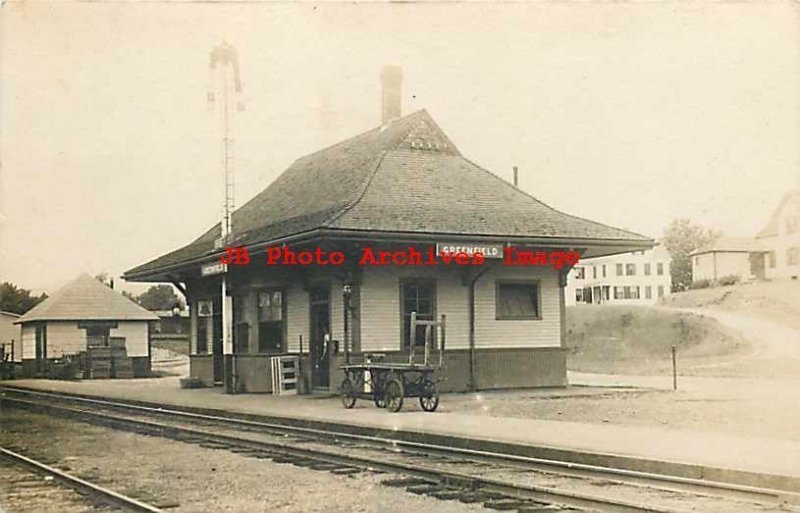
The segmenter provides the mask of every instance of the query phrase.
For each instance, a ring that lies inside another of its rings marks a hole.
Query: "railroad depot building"
[[[425,110],[392,119],[391,112],[399,114],[399,105],[384,105],[384,125],[297,160],[270,185],[233,214],[231,239],[222,245],[219,224],[189,244],[124,273],[126,281],[173,283],[186,294],[191,316],[190,374],[207,385],[224,384],[226,392],[272,392],[272,356],[298,356],[301,367],[300,392],[316,389],[336,390],[343,377],[339,365],[369,356],[388,362],[406,362],[410,342],[420,344],[422,334],[409,335],[411,312],[429,320],[446,314],[446,341],[441,391],[567,385],[564,340],[564,285],[569,267],[504,265],[503,247],[541,251],[574,250],[588,257],[652,248],[652,239],[557,211],[466,159]],[[365,249],[421,251],[478,246],[487,254],[483,265],[359,265]],[[288,248],[292,251],[341,251],[347,256],[343,265],[267,265],[266,248]],[[221,273],[225,271],[227,298],[231,305],[229,347],[222,347]],[[252,260],[248,265],[223,267],[219,260],[226,247],[247,247]]]
[[[93,369],[88,367],[85,377],[136,377],[150,375],[150,323],[158,320],[157,316],[87,274],[82,274],[17,319],[14,323],[21,325],[21,341],[20,356],[22,363],[22,374],[26,376],[37,376],[46,375],[50,364],[65,357],[80,357],[91,368],[92,364],[87,355],[96,355]],[[112,375],[110,356],[96,357],[101,352],[110,354],[113,349],[116,359],[116,366],[120,376]]]

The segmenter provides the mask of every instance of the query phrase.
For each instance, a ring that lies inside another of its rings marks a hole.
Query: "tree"
[[[170,310],[177,306],[183,308],[183,300],[175,294],[174,289],[169,285],[156,285],[151,287],[137,298],[140,305],[148,310]]]
[[[671,258],[670,270],[672,281],[672,291],[686,290],[692,282],[692,269],[690,253],[699,248],[718,238],[720,233],[694,225],[686,218],[680,218],[672,221],[669,226],[665,229],[662,241]]]
[[[129,299],[134,302],[139,303],[139,298],[134,294],[130,292],[122,290],[121,293],[123,296]]]
[[[113,288],[114,280],[113,282],[113,277],[110,276],[108,272],[104,271],[94,276],[94,278],[110,288]]]
[[[39,296],[32,296],[30,290],[23,289],[16,287],[13,283],[5,282],[0,285],[0,310],[18,314],[23,314],[48,297],[46,293]]]

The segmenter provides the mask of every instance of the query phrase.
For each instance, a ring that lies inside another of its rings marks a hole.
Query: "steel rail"
[[[50,397],[55,399],[95,405],[129,411],[134,410],[148,414],[208,421],[233,426],[277,431],[282,433],[307,435],[331,439],[345,439],[382,445],[396,451],[400,446],[429,453],[434,452],[448,456],[461,456],[475,458],[481,461],[510,463],[527,466],[530,470],[537,470],[555,468],[559,471],[541,470],[550,473],[570,477],[609,478],[620,484],[641,486],[670,491],[697,493],[734,498],[755,499],[766,499],[773,502],[785,502],[800,503],[800,493],[770,488],[765,488],[701,479],[564,461],[448,446],[330,430],[311,428],[183,411],[168,408],[148,406],[117,400],[113,401],[59,393],[48,392],[12,387],[0,387],[6,390],[34,396]]]
[[[156,422],[116,416],[58,405],[41,401],[5,397],[1,400],[23,405],[34,411],[41,410],[59,413],[71,418],[96,420],[100,424],[117,428],[126,427],[134,431],[177,440],[198,443],[213,443],[293,458],[372,471],[376,470],[406,475],[449,486],[499,493],[517,498],[549,503],[564,507],[579,508],[592,511],[623,512],[685,513],[685,510],[659,507],[653,505],[536,485],[516,484],[497,479],[476,476],[465,473],[445,470],[414,464],[410,464],[328,451],[317,448],[308,448],[288,445],[284,442],[272,442],[245,438]]]
[[[128,511],[140,513],[159,513],[163,511],[153,506],[77,477],[23,455],[0,446],[0,457],[19,465],[27,467],[35,472],[46,474],[68,487],[97,498],[105,503]]]

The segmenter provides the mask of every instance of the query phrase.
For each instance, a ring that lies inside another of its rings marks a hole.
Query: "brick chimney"
[[[402,97],[402,69],[398,66],[384,66],[381,73],[382,93],[382,126],[386,125],[392,120],[401,117]]]

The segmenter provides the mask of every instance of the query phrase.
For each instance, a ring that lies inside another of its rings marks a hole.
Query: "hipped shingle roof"
[[[138,320],[147,321],[160,319],[155,315],[87,274],[83,274],[40,303],[16,320],[15,324],[37,321],[64,320],[114,320],[118,321],[129,320]]]
[[[416,234],[428,234],[605,240],[652,245],[652,240],[644,236],[559,212],[466,159],[425,110],[421,110],[332,146],[298,159],[266,189],[236,211],[232,220],[234,237],[229,245],[236,246],[262,243],[318,229]],[[142,276],[215,253],[214,244],[221,234],[219,224],[188,245],[128,271],[125,277]]]

